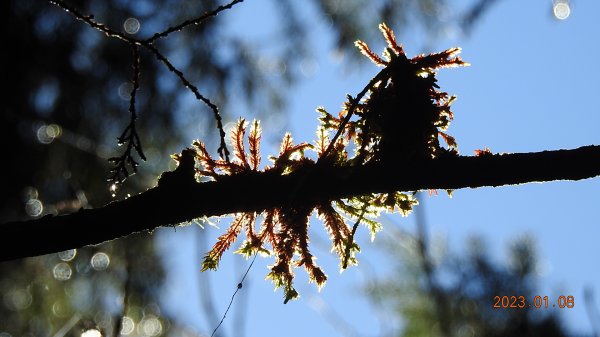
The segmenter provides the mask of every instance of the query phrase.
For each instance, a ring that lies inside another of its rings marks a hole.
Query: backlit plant
[[[247,121],[240,119],[230,135],[233,142],[233,160],[212,158],[201,141],[193,142],[198,177],[209,177],[217,181],[226,176],[262,171],[285,175],[301,170],[309,170],[327,166],[331,167],[367,165],[385,165],[399,159],[408,162],[412,160],[432,160],[439,157],[458,155],[456,141],[445,132],[453,116],[450,106],[455,97],[438,90],[435,75],[438,68],[467,65],[457,55],[461,49],[454,48],[438,53],[407,58],[403,49],[396,41],[391,29],[381,23],[380,28],[387,43],[383,59],[371,51],[365,42],[357,41],[356,47],[382,69],[355,98],[349,96],[337,118],[322,108],[317,109],[320,115],[320,124],[314,144],[302,143],[295,145],[289,132],[283,138],[278,156],[270,158],[271,164],[260,169],[261,158],[260,153],[261,129],[258,121],[251,122],[246,144]],[[412,194],[396,192],[378,193],[333,200],[287,202],[277,207],[257,212],[239,213],[204,258],[202,270],[217,269],[221,256],[236,240],[241,231],[245,231],[246,239],[237,251],[247,257],[260,253],[274,256],[275,260],[267,277],[284,290],[285,302],[299,296],[293,286],[294,268],[303,266],[311,279],[320,288],[325,284],[327,277],[309,250],[309,218],[315,212],[322,221],[332,241],[332,250],[338,254],[342,270],[349,265],[357,264],[356,253],[361,250],[353,238],[359,224],[364,222],[373,237],[382,227],[376,220],[381,211],[398,211],[405,217],[417,203]],[[316,153],[316,160],[306,155],[307,150]],[[447,148],[440,145],[440,138],[446,143]],[[257,229],[255,222],[261,222]]]

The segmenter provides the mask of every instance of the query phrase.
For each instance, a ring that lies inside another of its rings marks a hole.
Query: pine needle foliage
[[[440,156],[458,156],[456,140],[446,132],[453,115],[449,108],[455,97],[440,91],[435,79],[436,69],[467,65],[457,55],[461,49],[454,48],[438,53],[407,58],[402,46],[397,44],[392,30],[383,23],[380,27],[388,46],[382,58],[371,51],[366,43],[359,41],[355,43],[359,50],[378,66],[384,67],[355,98],[349,96],[337,118],[322,108],[318,108],[320,124],[314,144],[304,143],[294,144],[291,134],[287,133],[283,137],[278,155],[270,158],[271,163],[261,171],[286,175],[301,169],[310,170],[322,166],[334,167],[382,164],[399,157],[404,160],[431,160]],[[309,220],[314,211],[322,222],[331,239],[333,251],[339,256],[341,269],[357,264],[356,255],[361,249],[353,238],[360,223],[364,223],[373,238],[382,227],[376,220],[381,211],[397,212],[406,217],[417,203],[412,193],[394,192],[356,196],[344,199],[308,202],[304,201],[282,202],[281,206],[262,211],[237,214],[230,226],[204,258],[202,270],[216,269],[223,254],[236,240],[243,230],[247,237],[236,252],[248,257],[258,253],[275,257],[267,278],[284,291],[285,302],[298,297],[298,292],[293,288],[294,268],[304,267],[310,279],[319,289],[326,283],[327,275],[315,262],[315,258],[309,250]],[[251,121],[247,138],[248,123],[241,118],[231,133],[234,157],[231,161],[212,158],[202,141],[193,141],[198,177],[208,177],[217,181],[226,176],[258,172],[261,161],[260,151],[261,127],[258,121]],[[306,151],[316,152],[317,160],[307,156]],[[440,146],[440,137],[448,147]],[[255,224],[260,221],[257,231]]]

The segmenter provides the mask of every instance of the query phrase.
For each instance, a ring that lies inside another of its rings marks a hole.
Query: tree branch
[[[96,209],[84,209],[68,215],[56,216],[49,215],[35,220],[0,224],[0,261],[57,252],[87,245],[96,244],[141,231],[150,231],[161,226],[173,225],[204,216],[216,216],[239,212],[260,211],[287,203],[309,203],[319,200],[332,200],[361,194],[395,191],[413,191],[427,189],[453,189],[508,185],[559,180],[580,180],[600,175],[600,146],[585,146],[577,149],[471,157],[461,156],[415,162],[398,161],[391,163],[367,165],[358,167],[331,167],[324,165],[317,165],[282,176],[271,172],[251,172],[220,178],[218,182],[197,183],[193,181],[193,162],[182,161],[176,171],[163,173],[157,187],[122,201],[113,202]]]

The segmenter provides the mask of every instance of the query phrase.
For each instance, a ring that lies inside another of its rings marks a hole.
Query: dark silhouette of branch
[[[559,180],[579,180],[600,176],[600,146],[585,146],[577,149],[469,157],[465,156],[454,156],[428,160],[387,162],[383,164],[370,164],[354,167],[334,167],[326,165],[314,165],[283,176],[274,172],[249,172],[223,177],[217,182],[195,183],[193,159],[181,160],[178,169],[163,174],[157,186],[138,195],[95,209],[83,209],[71,214],[60,216],[49,215],[33,220],[0,224],[0,260],[6,260],[51,253],[102,242],[142,231],[151,231],[158,227],[177,224],[205,216],[216,216],[239,212],[260,211],[292,202],[299,203],[331,200],[377,192],[472,188],[487,186],[498,186]]]
[[[207,19],[213,17],[217,16],[221,12],[230,9],[235,5],[244,1],[245,0],[234,0],[226,5],[222,5],[214,10],[205,13],[199,17],[193,19],[187,20],[173,27],[170,27],[162,32],[154,34],[151,38],[144,40],[148,43],[152,43],[161,38],[163,38],[174,32],[180,31],[185,28],[192,25],[198,25]]]
[[[135,101],[136,93],[139,88],[139,46],[146,48],[162,63],[181,80],[184,86],[192,92],[197,100],[201,101],[211,109],[215,118],[220,137],[220,144],[218,150],[221,157],[229,161],[229,152],[226,145],[222,119],[217,106],[204,96],[200,92],[185,76],[182,72],[175,67],[153,44],[159,39],[166,37],[174,32],[182,30],[190,26],[200,24],[207,19],[217,16],[221,12],[229,9],[244,0],[234,0],[227,4],[223,5],[196,18],[190,19],[156,34],[146,39],[137,39],[124,33],[115,30],[95,20],[94,15],[85,15],[76,8],[61,0],[49,0],[50,3],[57,6],[93,28],[104,33],[108,37],[118,39],[128,43],[133,50],[133,62],[134,74],[132,82],[133,86],[129,109],[131,116],[130,122],[118,140],[119,145],[128,143],[123,155],[109,159],[116,165],[111,171],[110,182],[121,183],[129,176],[128,165],[136,172],[138,164],[132,156],[131,150],[135,149],[140,158],[146,160],[142,150],[142,146],[135,127],[137,117],[135,109]]]
[[[55,5],[61,8],[66,12],[70,13],[77,19],[89,25],[89,26],[102,32],[108,37],[120,39],[129,43],[136,42],[137,40],[122,33],[111,29],[107,26],[101,23],[95,21],[94,15],[84,15],[74,7],[65,2],[61,0],[49,0],[50,3]]]
[[[221,117],[217,106],[199,92],[198,88],[191,83],[185,76],[183,72],[174,67],[172,63],[163,55],[159,52],[157,48],[150,44],[143,45],[154,54],[156,58],[160,61],[173,73],[180,79],[184,86],[190,90],[195,95],[196,99],[204,103],[213,111],[214,117],[217,123],[217,127],[220,137],[220,146],[218,150],[219,154],[228,161],[230,152],[227,148],[225,140],[226,135],[223,126]]]
[[[139,49],[137,45],[132,43],[133,57],[133,67],[134,73],[132,81],[133,87],[130,96],[129,113],[130,111],[130,120],[129,124],[118,139],[118,144],[121,145],[127,144],[125,151],[121,156],[109,158],[108,160],[114,163],[115,167],[111,171],[110,181],[114,183],[123,183],[129,175],[127,168],[127,163],[136,173],[138,164],[133,157],[131,151],[135,150],[142,160],[146,160],[136,128],[137,113],[136,112],[136,95],[139,89],[140,67],[140,62]]]

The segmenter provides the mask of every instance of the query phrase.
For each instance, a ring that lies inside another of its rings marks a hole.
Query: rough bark
[[[287,203],[306,202],[313,200],[331,200],[362,194],[392,191],[413,191],[427,189],[454,189],[509,185],[560,180],[580,180],[600,175],[600,146],[586,146],[576,149],[470,157],[464,156],[416,162],[405,162],[401,161],[355,167],[327,167],[315,166],[283,176],[268,172],[255,172],[225,177],[216,182],[196,183],[188,166],[185,171],[182,164],[176,171],[165,173],[156,187],[122,201],[116,201],[96,209],[84,209],[67,215],[55,216],[50,215],[27,221],[0,224],[0,261],[39,255],[100,243],[141,231],[150,231],[161,226],[174,225],[204,216],[215,216],[248,211],[259,211]]]

